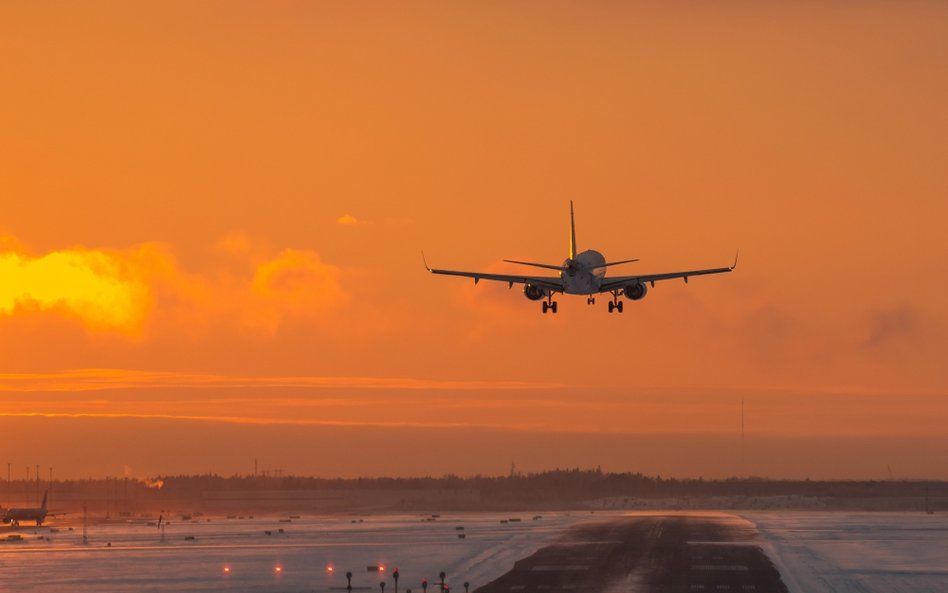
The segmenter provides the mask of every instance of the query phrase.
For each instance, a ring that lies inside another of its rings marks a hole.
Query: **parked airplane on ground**
[[[606,278],[606,267],[639,261],[635,259],[607,262],[602,254],[592,249],[577,253],[573,204],[570,200],[570,256],[560,265],[508,260],[503,261],[516,264],[561,271],[559,277],[513,275],[434,269],[430,268],[425,260],[425,267],[430,273],[474,278],[475,285],[480,279],[507,282],[511,288],[515,283],[524,285],[523,291],[526,298],[534,301],[543,300],[542,313],[557,313],[557,302],[552,299],[556,293],[587,295],[587,304],[595,304],[595,294],[610,293],[612,298],[608,305],[608,312],[623,312],[623,302],[618,299],[624,295],[628,300],[637,301],[645,297],[649,285],[653,287],[656,281],[682,278],[687,284],[689,277],[730,272],[737,266],[737,255],[732,266],[727,267],[654,274],[629,275]]]
[[[20,521],[35,521],[37,526],[42,525],[48,515],[47,504],[47,500],[48,490],[44,495],[41,506],[32,508],[27,507],[19,508],[10,508],[6,510],[2,518],[3,524],[11,524],[18,527]]]

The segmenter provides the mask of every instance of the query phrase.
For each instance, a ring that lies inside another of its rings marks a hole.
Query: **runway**
[[[787,593],[787,589],[773,565],[755,541],[754,526],[728,515],[680,515],[676,514],[612,518],[604,522],[580,525],[570,530],[563,538],[518,562],[512,570],[476,591],[476,593],[599,593],[640,591],[657,593],[696,592]]]

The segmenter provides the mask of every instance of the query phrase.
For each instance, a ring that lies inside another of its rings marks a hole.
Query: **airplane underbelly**
[[[572,277],[567,276],[564,280],[564,292],[571,294],[593,294],[599,291],[600,278],[592,274],[578,274]]]

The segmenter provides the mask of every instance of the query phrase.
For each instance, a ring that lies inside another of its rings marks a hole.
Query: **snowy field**
[[[386,593],[395,593],[391,573],[397,567],[400,573],[399,592],[409,589],[421,593],[421,578],[435,584],[441,571],[447,573],[447,584],[457,593],[463,593],[465,580],[475,589],[511,569],[516,560],[529,555],[577,522],[591,517],[590,513],[546,514],[534,521],[534,514],[444,514],[435,520],[423,515],[369,516],[354,524],[350,518],[305,517],[284,523],[274,517],[249,519],[197,518],[192,522],[173,521],[165,530],[163,542],[159,530],[141,521],[88,525],[89,544],[82,544],[82,523],[48,528],[0,529],[0,540],[17,533],[23,540],[0,542],[0,591],[106,593],[144,591],[168,593],[185,591],[264,592],[345,591],[347,570],[352,572],[353,592],[380,592],[379,582],[386,580]],[[383,572],[367,571],[368,566],[385,567]],[[511,517],[522,521],[500,523]]]
[[[917,513],[759,512],[739,514],[756,524],[766,551],[778,568],[785,583],[793,593],[927,593],[948,593],[948,516]]]
[[[601,520],[614,514],[580,512],[572,513],[546,513],[535,521],[532,513],[478,514],[444,513],[436,519],[422,515],[367,516],[353,523],[351,518],[304,517],[299,519],[198,517],[192,522],[174,521],[162,532],[140,520],[89,525],[89,544],[83,544],[81,522],[44,527],[0,528],[0,591],[105,593],[147,591],[166,593],[188,591],[252,592],[345,592],[347,570],[353,572],[353,592],[381,592],[379,582],[386,581],[385,593],[394,593],[392,570],[400,569],[399,591],[420,593],[422,577],[435,584],[443,570],[454,593],[462,593],[465,580],[475,589],[510,570],[515,562],[554,540],[570,527],[586,520]],[[781,511],[737,513],[758,527],[761,544],[775,563],[793,593],[857,592],[861,593],[948,592],[948,519],[945,515]],[[385,567],[383,572],[367,571],[368,566]],[[10,534],[22,536],[22,540],[7,540]],[[646,513],[614,513],[627,516]]]

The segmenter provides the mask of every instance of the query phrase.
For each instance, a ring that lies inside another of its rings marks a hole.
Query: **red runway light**
[[[327,569],[327,571],[331,573],[334,572],[334,567],[332,566],[328,566]]]
[[[282,571],[282,567],[280,566],[276,566],[274,570],[275,570],[276,573],[281,573]]]
[[[231,568],[229,566],[225,566],[223,569],[224,573],[229,573],[231,572]]]

